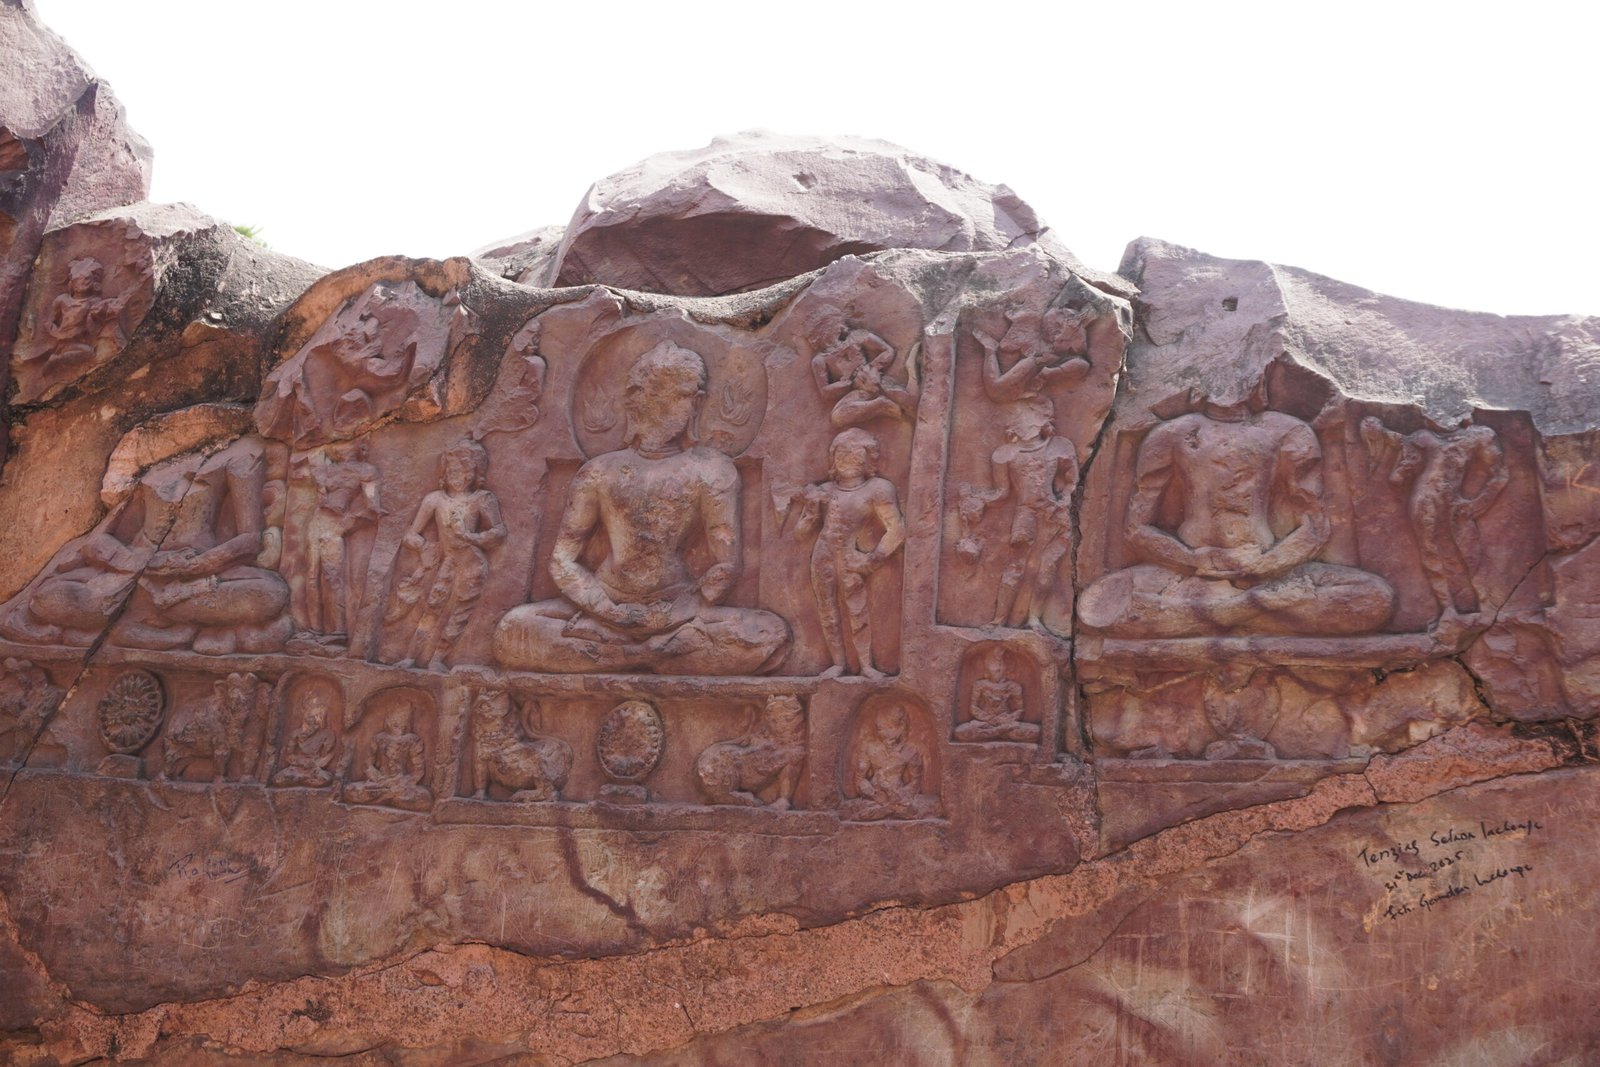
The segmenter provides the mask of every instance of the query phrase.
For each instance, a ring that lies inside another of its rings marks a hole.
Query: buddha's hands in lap
[[[1264,551],[1254,546],[1243,546],[1235,548],[1205,548],[1194,550],[1197,561],[1196,574],[1201,577],[1235,581],[1261,581],[1277,577],[1292,569],[1299,561],[1270,550]]]
[[[146,568],[148,573],[162,577],[179,578],[201,577],[211,573],[216,569],[207,554],[192,548],[186,547],[178,549],[159,552],[154,555]]]
[[[1234,548],[1203,547],[1193,550],[1197,577],[1226,580],[1247,579],[1257,577],[1256,569],[1262,565],[1265,554],[1253,546]]]
[[[695,617],[702,602],[698,594],[690,590],[673,599],[644,603],[617,604],[609,600],[597,606],[592,612],[596,617],[627,633],[645,637],[672,630]]]

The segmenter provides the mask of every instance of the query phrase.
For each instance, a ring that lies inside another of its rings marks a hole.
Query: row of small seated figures
[[[362,710],[380,727],[364,738],[337,729],[336,701],[325,684],[292,686],[277,756],[262,760],[273,687],[251,672],[237,672],[216,680],[208,696],[165,716],[166,688],[153,673],[134,667],[112,680],[96,709],[101,740],[112,752],[96,770],[119,777],[142,777],[145,753],[160,739],[157,778],[185,780],[207,767],[212,782],[261,780],[275,787],[332,790],[343,802],[425,812],[435,804],[429,745],[422,735],[434,699],[422,690],[404,686],[377,691]],[[765,699],[740,737],[716,742],[702,749],[693,765],[694,784],[705,803],[786,811],[794,807],[808,750],[806,709],[800,696],[778,695]],[[920,709],[892,698],[866,706],[856,719],[842,769],[840,817],[857,821],[930,817],[938,812],[937,798],[927,791],[929,759],[917,728]],[[560,800],[575,764],[570,742],[529,729],[522,700],[503,690],[484,689],[473,693],[463,795],[482,800],[545,802]],[[626,805],[649,800],[645,783],[660,766],[667,729],[657,708],[643,699],[620,702],[601,720],[593,751],[605,780],[598,799]],[[0,706],[0,738],[9,726],[34,734],[64,693],[31,664],[10,659]]]

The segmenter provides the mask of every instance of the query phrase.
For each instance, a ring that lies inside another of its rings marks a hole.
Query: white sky
[[[1600,10],[1584,3],[1157,3],[920,5],[822,0],[730,4],[343,0],[35,0],[41,16],[107,80],[156,154],[153,200],[184,200],[228,221],[257,224],[273,248],[335,268],[385,253],[450,256],[544,224],[564,224],[591,182],[658,151],[701,146],[715,135],[751,128],[883,138],[1015,189],[1086,263],[1114,269],[1128,240],[1148,234],[1224,256],[1285,262],[1409,299],[1509,314],[1600,312],[1600,216],[1595,186]]]

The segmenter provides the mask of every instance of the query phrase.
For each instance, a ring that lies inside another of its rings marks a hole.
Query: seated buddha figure
[[[707,389],[707,369],[700,354],[666,340],[638,357],[629,374],[623,403],[627,423],[623,447],[586,462],[573,479],[548,569],[562,597],[516,607],[501,618],[494,636],[494,656],[504,667],[556,673],[635,671],[715,675],[757,674],[772,670],[786,653],[791,638],[785,620],[766,610],[722,605],[740,572],[740,475],[729,456],[697,443],[693,430]],[[693,545],[702,545],[710,563],[697,573],[688,560]],[[591,567],[583,558],[593,539],[603,543],[603,558]]]
[[[57,562],[9,604],[0,631],[12,640],[87,646],[115,619],[108,640],[112,645],[157,650],[191,650],[211,654],[279,651],[293,628],[288,614],[289,588],[283,577],[258,562],[268,549],[264,507],[268,458],[259,439],[243,438],[204,460],[191,456],[155,467],[141,479],[125,508],[58,557]]]
[[[1323,498],[1321,448],[1311,426],[1296,417],[1242,403],[1215,404],[1157,425],[1142,441],[1136,457],[1135,484],[1126,512],[1125,543],[1140,562],[1104,575],[1086,588],[1078,601],[1079,620],[1087,629],[1116,637],[1159,638],[1264,634],[1332,636],[1370,633],[1387,622],[1395,602],[1394,590],[1380,577],[1357,568],[1317,561],[1332,533]]]

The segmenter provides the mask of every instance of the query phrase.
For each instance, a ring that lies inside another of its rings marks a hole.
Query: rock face
[[[95,212],[143,201],[149,190],[151,154],[148,144],[125,125],[121,109],[108,87],[59,38],[37,20],[29,0],[0,1],[0,53],[6,57],[6,74],[0,78],[0,363],[9,364],[24,294],[45,232]],[[0,440],[0,459],[6,445]]]
[[[996,252],[1040,242],[1045,230],[1030,207],[1005,186],[988,186],[959,171],[883,141],[852,138],[817,139],[752,132],[715,140],[702,149],[656,155],[591,187],[569,224],[557,255],[555,285],[603,284],[626,289],[691,296],[714,296],[757,289],[827,265],[842,257],[905,247],[953,252]]]
[[[1586,981],[1595,952],[1592,821],[1600,806],[1596,319],[1505,319],[1413,305],[1305,273],[1140,240],[1114,277],[1078,266],[1012,196],[879,144],[758,137],[653,161],[596,187],[573,223],[446,262],[384,258],[329,273],[265,251],[189,208],[117,202],[41,230],[10,290],[11,442],[0,500],[0,1061],[20,1063],[884,1062],[1276,1064],[1590,1062],[1600,1041]],[[41,30],[26,56],[59,55]]]

